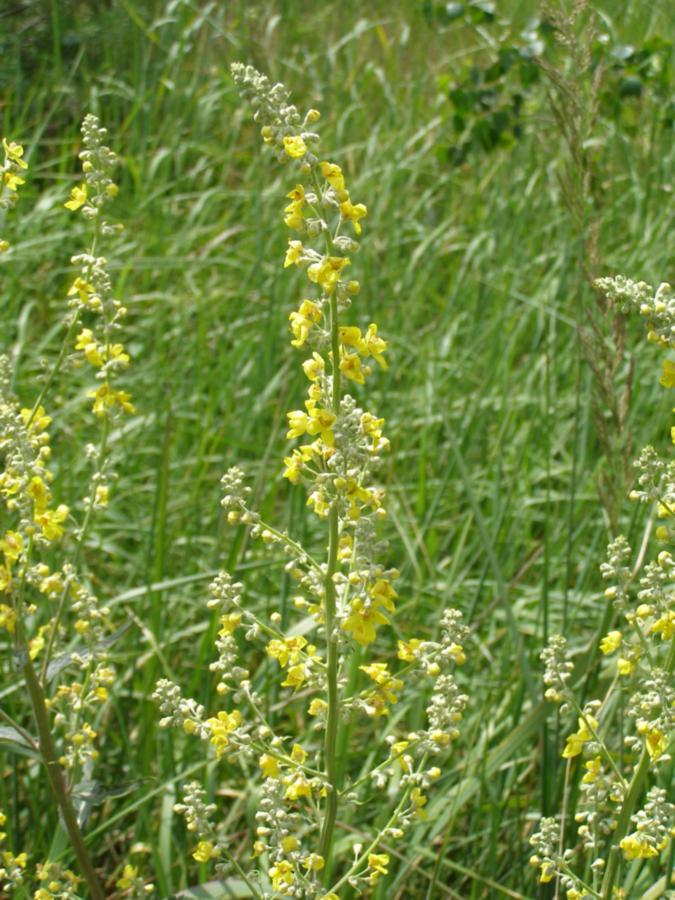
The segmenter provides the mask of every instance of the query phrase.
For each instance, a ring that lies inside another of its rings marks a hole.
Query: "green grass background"
[[[282,561],[263,556],[221,517],[219,477],[234,462],[245,465],[262,511],[303,539],[318,540],[301,494],[279,479],[286,410],[298,407],[304,388],[299,355],[288,343],[287,316],[299,299],[300,279],[280,268],[286,239],[280,213],[295,176],[263,153],[257,130],[229,80],[229,63],[241,59],[286,82],[300,108],[319,107],[323,153],[343,165],[354,197],[369,207],[354,274],[363,284],[353,314],[362,325],[374,320],[390,343],[391,370],[370,379],[368,406],[386,418],[392,449],[383,474],[388,490],[390,561],[401,569],[400,604],[393,633],[381,639],[380,653],[389,653],[397,636],[434,634],[444,605],[460,607],[472,629],[469,659],[459,675],[471,701],[463,730],[431,806],[430,822],[415,829],[377,897],[539,897],[528,861],[527,837],[542,811],[558,808],[562,779],[558,727],[551,712],[544,728],[538,655],[546,634],[562,628],[578,649],[595,639],[605,607],[597,571],[609,536],[595,489],[599,455],[590,402],[591,375],[580,353],[575,324],[591,298],[578,269],[578,245],[556,183],[566,156],[544,97],[527,110],[528,133],[512,146],[452,169],[442,151],[452,141],[449,103],[437,84],[440,76],[456,77],[470,59],[486,59],[537,10],[529,1],[497,4],[508,26],[431,22],[421,2],[390,2],[83,2],[52,0],[51,4],[18,4],[0,15],[2,133],[27,146],[30,180],[3,230],[16,248],[0,267],[2,344],[18,365],[17,390],[30,403],[42,363],[59,347],[71,255],[85,246],[86,232],[62,206],[78,169],[79,123],[88,110],[100,116],[122,161],[114,216],[126,230],[107,250],[117,293],[130,308],[125,341],[134,361],[126,379],[139,413],[112,434],[119,483],[86,553],[97,591],[133,626],[115,648],[119,675],[106,719],[99,779],[108,786],[144,779],[136,790],[95,810],[89,829],[96,857],[111,883],[130,850],[164,897],[207,876],[190,858],[190,840],[171,806],[187,773],[207,774],[238,853],[247,854],[256,798],[235,766],[205,767],[200,742],[160,732],[150,694],[157,677],[172,677],[202,703],[214,700],[207,671],[216,625],[203,600],[209,575],[223,565],[245,580],[250,604],[292,620]],[[600,247],[606,268],[657,283],[671,275],[672,134],[659,125],[659,108],[636,102],[634,133],[601,122],[598,156],[603,172]],[[82,374],[71,370],[60,379],[50,397],[59,498],[75,506],[85,490],[83,445],[97,437]],[[2,756],[1,806],[7,810],[17,846],[39,860],[62,844],[38,768],[8,752]],[[641,322],[628,323],[628,345],[639,352],[631,422],[636,446],[667,443],[669,401],[657,384],[660,353],[644,343]],[[614,41],[638,43],[655,32],[669,38],[668,4],[606,0],[594,4]],[[248,658],[276,719],[286,716],[265,659]],[[24,700],[7,661],[0,695],[9,712],[21,718]],[[395,713],[414,726],[414,691]],[[624,527],[636,533],[637,512],[627,504]]]

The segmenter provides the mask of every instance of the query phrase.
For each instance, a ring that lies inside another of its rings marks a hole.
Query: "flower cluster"
[[[568,733],[562,756],[569,761],[583,760],[575,819],[582,849],[590,856],[591,885],[584,882],[571,868],[575,852],[561,849],[555,820],[543,820],[541,831],[532,838],[537,850],[533,862],[541,867],[540,881],[548,881],[557,876],[569,899],[612,896],[619,876],[619,853],[625,861],[658,857],[668,844],[673,832],[674,808],[657,782],[659,773],[666,769],[675,732],[675,690],[673,686],[675,619],[675,561],[669,549],[658,549],[653,560],[645,562],[652,522],[648,523],[636,563],[632,564],[633,553],[626,537],[618,536],[610,544],[600,570],[608,585],[603,595],[610,604],[606,620],[614,625],[599,639],[598,651],[611,678],[605,697],[577,705],[572,682],[573,665],[567,658],[566,639],[555,635],[541,655],[545,665],[546,699],[562,704],[561,712],[576,712],[578,730]],[[624,312],[636,310],[648,319],[648,339],[666,347],[675,347],[675,300],[667,283],[654,290],[648,285],[620,277],[597,280],[596,286]],[[675,465],[662,459],[653,447],[645,447],[636,463],[637,483],[630,499],[650,505],[666,523],[672,517],[675,498]],[[673,534],[667,523],[655,529],[659,544],[671,543]],[[665,363],[661,384],[675,387],[675,366]],[[644,805],[637,813],[633,812],[644,791]],[[627,834],[631,820],[636,830]],[[618,711],[623,721],[614,721]]]
[[[8,142],[4,137],[1,142],[4,153],[4,161],[1,169],[0,198],[0,210],[5,210],[14,205],[18,196],[18,188],[26,182],[22,175],[29,166],[23,158],[24,152],[23,146],[15,142]],[[6,239],[0,238],[0,254],[9,250],[10,244]]]
[[[184,698],[177,686],[162,680],[154,693],[163,715],[161,722],[215,743],[212,722],[222,718],[229,756],[256,752],[261,776],[252,853],[262,867],[254,874],[263,898],[281,896],[339,900],[339,890],[347,884],[360,893],[369,892],[388,871],[390,857],[379,845],[401,839],[413,822],[426,816],[427,790],[441,775],[441,768],[427,764],[454,741],[467,699],[455,681],[451,668],[463,662],[467,631],[458,612],[448,609],[441,618],[439,639],[399,641],[398,663],[364,656],[396,611],[398,571],[382,562],[388,548],[378,535],[386,514],[378,470],[389,443],[383,433],[384,421],[355,396],[376,369],[386,371],[388,345],[372,321],[364,326],[345,320],[361,285],[348,276],[367,212],[365,204],[353,201],[340,165],[318,156],[318,135],[308,127],[320,119],[315,109],[302,116],[290,102],[288,92],[248,66],[233,65],[234,82],[253,106],[263,139],[296,174],[283,211],[284,224],[292,231],[282,266],[301,270],[307,278],[298,305],[289,315],[290,345],[306,354],[301,366],[308,383],[304,407],[289,411],[287,440],[299,442],[284,456],[283,478],[307,490],[307,505],[327,531],[327,553],[323,560],[283,531],[272,526],[252,507],[243,472],[235,465],[222,477],[223,507],[229,525],[249,527],[251,537],[287,556],[286,570],[297,586],[292,605],[304,618],[282,631],[279,612],[264,622],[242,598],[242,586],[224,572],[212,582],[207,607],[218,611],[217,659],[209,667],[218,676],[217,694],[233,707],[209,719],[202,706]],[[337,747],[344,730],[359,712],[383,724],[404,691],[405,676],[431,678],[426,726],[413,732],[382,734],[379,761],[369,773],[353,780],[348,758],[339,761],[345,774],[338,773]],[[278,673],[288,703],[295,698],[305,706],[307,726],[299,739],[270,726],[248,670],[239,663],[239,638],[261,646]],[[333,863],[338,804],[364,804],[370,790],[387,785],[398,799],[388,824],[376,831],[365,851],[355,843],[353,861]],[[193,785],[181,806],[199,839],[194,858],[223,865],[227,840],[211,822],[215,809]],[[322,749],[311,737],[322,735]]]

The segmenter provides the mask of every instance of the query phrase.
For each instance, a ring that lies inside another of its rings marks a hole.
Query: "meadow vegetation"
[[[672,28],[665,5],[608,0],[544,9],[531,2],[325,4],[164,0],[96,4],[67,0],[0,13],[2,133],[6,139],[0,234],[3,467],[0,726],[2,859],[10,897],[263,896],[276,896],[442,898],[668,896],[672,867],[672,607],[670,406],[673,297],[663,282],[672,279]],[[339,356],[350,392],[385,421],[368,420],[370,449],[382,453],[371,494],[319,478],[310,510],[288,434],[320,436],[323,468],[330,465],[333,421],[299,420],[309,381],[338,415],[341,399],[322,371],[302,371],[322,309],[327,322],[322,367]],[[289,557],[342,553],[329,505],[342,490],[344,518],[372,517],[373,535],[388,542],[364,583],[381,598],[377,633],[363,628],[358,607],[345,610],[332,650]],[[307,256],[319,311],[298,307],[308,285],[287,242],[305,238],[309,208],[318,219],[335,215],[352,242],[332,245],[352,260],[343,283]],[[285,84],[302,115],[285,134],[264,131],[230,73],[240,61]],[[461,724],[437,762],[424,754],[433,739],[426,717],[437,654],[452,665]],[[280,767],[302,849],[259,844],[261,798]],[[307,715],[341,653],[353,703],[350,716],[338,723],[332,699]],[[321,780],[360,789],[335,810]],[[249,704],[269,732],[239,731]],[[341,321],[363,332],[337,339],[338,304]],[[389,817],[404,801],[402,836]],[[407,677],[421,649],[425,676]],[[606,851],[612,833],[623,850]]]

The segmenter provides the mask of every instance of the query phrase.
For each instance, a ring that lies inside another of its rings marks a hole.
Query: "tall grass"
[[[358,4],[133,2],[96,6],[69,0],[51,4],[50,16],[18,6],[1,17],[3,132],[29,146],[34,176],[14,218],[14,257],[2,266],[2,345],[20,364],[17,391],[28,390],[59,338],[58,321],[76,230],[62,206],[84,111],[100,113],[125,161],[118,215],[128,228],[115,255],[115,280],[129,307],[128,344],[136,364],[128,377],[139,414],[113,435],[122,478],[103,530],[84,549],[100,576],[99,591],[133,623],[117,648],[120,674],[106,730],[103,781],[113,786],[141,780],[134,791],[96,811],[88,838],[111,886],[130,845],[164,897],[198,880],[182,823],[173,811],[177,785],[202,764],[190,745],[159,731],[150,693],[157,677],[179,677],[188,693],[207,702],[206,669],[216,625],[204,617],[200,595],[218,565],[247,576],[251,603],[284,614],[291,590],[282,569],[224,527],[218,515],[219,477],[234,460],[250,460],[259,510],[284,511],[290,531],[308,528],[299,502],[269,470],[283,450],[282,423],[288,400],[302,391],[285,339],[292,289],[276,275],[284,237],[271,223],[284,192],[281,180],[269,175],[261,198],[257,137],[242,112],[226,72],[232,59],[248,59],[324,110],[323,141],[346,149],[343,168],[358,174],[355,192],[370,199],[363,281],[370,289],[359,301],[390,341],[395,373],[372,399],[386,419],[393,450],[386,473],[395,558],[402,561],[400,628],[433,635],[443,605],[459,605],[472,628],[471,703],[454,767],[424,823],[410,835],[415,864],[393,862],[375,897],[535,897],[540,890],[527,866],[527,840],[537,809],[553,810],[559,802],[563,775],[555,723],[545,731],[537,657],[549,631],[564,629],[580,647],[590,647],[600,627],[598,565],[608,538],[595,487],[600,454],[590,406],[590,373],[582,361],[575,325],[581,290],[575,239],[555,182],[563,154],[545,105],[529,111],[535,126],[511,148],[452,169],[438,149],[448,144],[450,111],[436,78],[491,50],[495,33],[485,26],[431,22],[414,2]],[[656,109],[643,105],[635,134],[609,129],[602,135],[605,172],[600,239],[606,265],[656,282],[667,271],[672,137],[656,123]],[[37,857],[65,850],[61,829],[45,820],[46,795],[36,770],[8,748],[3,757],[0,804],[13,818],[12,834]],[[79,396],[59,385],[64,407],[54,421],[60,494],[77,498],[89,428],[83,381]],[[636,392],[630,423],[636,446],[661,440],[666,411],[649,348],[637,357]],[[630,43],[669,28],[667,8],[609,1],[596,4],[611,35]],[[248,853],[245,836],[256,810],[245,783],[227,768],[209,772],[212,791],[226,798],[233,852]],[[2,706],[19,715],[20,688],[7,668],[0,691]],[[523,1],[505,9],[516,31],[534,8]],[[271,718],[284,712],[272,687],[266,695]],[[255,682],[267,685],[267,661],[260,659]],[[640,325],[628,324],[629,340],[637,345]]]

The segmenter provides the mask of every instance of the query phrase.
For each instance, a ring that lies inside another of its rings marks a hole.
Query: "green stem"
[[[602,885],[602,897],[606,900],[611,900],[615,878],[620,856],[620,843],[627,833],[631,817],[643,787],[643,784],[649,768],[650,758],[646,748],[644,748],[638,766],[634,773],[618,819],[617,826],[612,836],[613,845],[610,851],[608,863]]]
[[[327,701],[328,705],[324,747],[324,765],[328,784],[325,810],[321,833],[319,851],[325,862],[326,879],[330,879],[331,865],[332,841],[338,805],[337,738],[339,718],[338,673],[338,648],[335,625],[336,592],[333,577],[338,567],[339,522],[337,504],[334,500],[329,512],[328,521],[329,530],[328,561],[324,585],[324,615],[327,645]],[[332,401],[334,414],[339,415],[340,400],[339,340],[337,299],[334,292],[330,297],[332,360]]]
[[[617,826],[612,836],[613,844],[610,852],[609,859],[602,885],[602,894],[603,900],[611,900],[620,854],[620,843],[627,833],[632,815],[642,791],[649,768],[650,762],[650,756],[645,746],[642,752],[637,768],[634,773],[618,819]],[[666,665],[666,670],[671,676],[675,667],[675,638],[671,642],[669,654]]]
[[[26,647],[26,657],[23,668],[38,733],[40,751],[56,801],[58,805],[69,839],[74,851],[82,874],[88,886],[92,900],[105,900],[105,895],[88,853],[77,819],[59,761],[51,731],[44,693]]]

